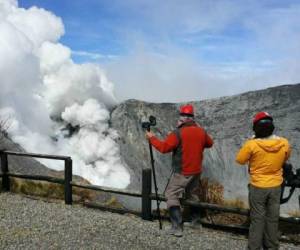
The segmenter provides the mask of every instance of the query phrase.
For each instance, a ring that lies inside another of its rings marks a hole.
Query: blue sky
[[[19,0],[19,7],[28,8],[34,5],[47,10],[62,18],[65,28],[65,34],[59,42],[71,48],[73,60],[78,63],[91,62],[97,63],[106,69],[109,77],[116,85],[117,95],[122,99],[135,98],[156,101],[182,101],[192,99],[208,98],[239,93],[244,91],[263,88],[280,84],[289,84],[300,82],[298,60],[300,53],[300,0],[214,0],[210,1],[198,0],[164,0],[63,0],[59,1],[47,0]],[[180,87],[183,83],[187,82],[191,91],[182,92]],[[202,95],[194,95],[195,91],[200,91]],[[153,88],[159,90],[160,94],[154,93]],[[169,88],[173,89],[174,94],[168,93]],[[131,92],[139,88],[144,90]],[[211,87],[206,87],[209,80]],[[145,95],[145,87],[149,93]],[[153,86],[147,89],[149,85]]]

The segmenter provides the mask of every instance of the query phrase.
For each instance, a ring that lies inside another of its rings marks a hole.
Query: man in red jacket
[[[203,128],[198,125],[194,120],[194,109],[192,105],[188,104],[180,107],[180,118],[177,125],[177,129],[171,132],[164,140],[160,140],[151,132],[146,131],[146,136],[153,147],[162,153],[166,153],[173,152],[172,162],[173,173],[166,189],[165,195],[167,200],[167,206],[169,210],[172,226],[170,233],[178,237],[182,236],[183,225],[181,210],[180,199],[185,191],[188,197],[190,196],[192,191],[199,185],[200,176],[202,169],[203,152],[205,148],[213,147],[213,141]]]

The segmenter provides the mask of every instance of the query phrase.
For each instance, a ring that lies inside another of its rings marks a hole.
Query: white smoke
[[[70,49],[59,43],[59,39],[64,33],[64,27],[60,18],[45,10],[35,7],[27,9],[19,8],[16,0],[0,0],[0,80],[1,87],[0,96],[0,119],[9,119],[11,124],[8,131],[12,138],[30,152],[69,155],[74,159],[74,173],[83,177],[94,184],[124,188],[130,183],[130,177],[119,156],[119,149],[115,141],[118,136],[116,132],[109,128],[108,122],[109,118],[109,110],[116,102],[113,91],[113,85],[106,77],[105,72],[96,65],[90,64],[75,64],[70,57],[71,53]],[[61,170],[62,166],[52,161],[46,164],[53,169]]]

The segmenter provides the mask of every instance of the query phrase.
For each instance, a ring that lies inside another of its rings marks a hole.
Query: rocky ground
[[[245,249],[247,245],[247,240],[245,236],[216,231],[207,228],[197,229],[186,227],[182,238],[177,238],[167,235],[164,230],[159,230],[157,222],[142,221],[139,217],[131,215],[121,215],[87,208],[80,205],[67,206],[61,201],[51,202],[51,203],[11,193],[0,193],[0,248],[5,249],[117,249],[212,249],[225,250]],[[291,244],[281,243],[281,249],[299,249],[299,246],[295,246]],[[168,223],[164,222],[163,226],[166,227]]]

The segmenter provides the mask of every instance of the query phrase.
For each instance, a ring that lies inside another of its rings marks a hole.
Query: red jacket
[[[197,174],[202,172],[202,168],[203,152],[205,148],[212,147],[213,141],[211,137],[207,134],[205,130],[193,122],[189,122],[180,127],[176,132],[176,130],[172,132],[162,141],[154,136],[150,138],[150,142],[159,152],[164,153],[168,153],[173,151],[172,165],[176,173],[180,173],[187,176]]]

